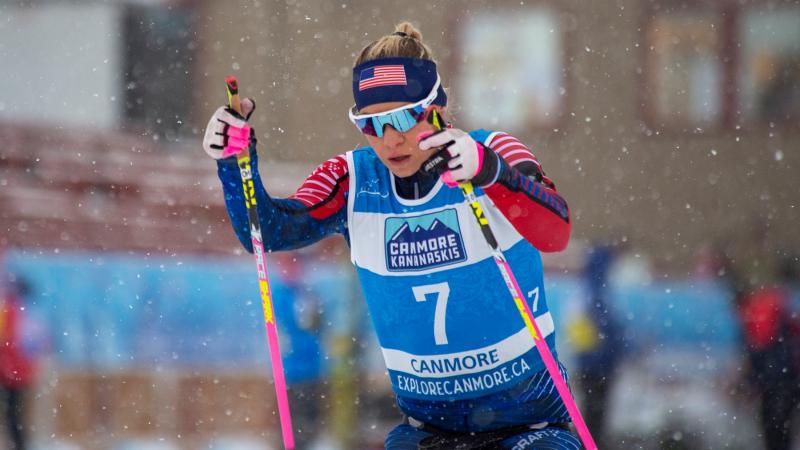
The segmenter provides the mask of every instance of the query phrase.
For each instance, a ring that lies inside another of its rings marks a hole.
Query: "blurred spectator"
[[[311,290],[300,253],[278,253],[274,255],[282,276],[281,280],[290,291],[292,295],[273,295],[273,302],[278,326],[285,374],[287,382],[297,449],[310,449],[316,438],[324,431],[325,422],[322,412],[325,400],[328,396],[325,380],[324,353],[321,339],[322,317],[322,306],[318,297]]]
[[[724,250],[724,246],[715,242],[714,244],[705,244],[699,247],[694,257],[693,266],[693,277],[700,280],[714,281],[720,278],[725,279],[727,267],[727,256]]]
[[[0,286],[0,399],[2,399],[2,415],[7,426],[12,450],[25,450],[26,446],[26,397],[34,382],[36,371],[35,350],[27,338],[25,300],[29,292],[29,287],[25,280],[10,274],[4,284]]]
[[[798,258],[787,259],[781,264],[776,283],[756,287],[747,291],[740,288],[736,297],[736,304],[742,326],[742,331],[749,372],[747,380],[759,395],[761,423],[767,450],[790,450],[792,446],[792,419],[800,410],[800,367],[798,367],[797,350],[800,345],[800,319],[795,301],[798,285]]]
[[[621,328],[609,307],[609,274],[616,257],[615,249],[607,245],[598,245],[590,250],[585,264],[584,271],[588,295],[588,307],[583,315],[570,326],[571,337],[575,345],[580,386],[583,390],[584,402],[583,409],[586,421],[597,441],[599,448],[616,448],[610,442],[607,434],[605,418],[609,416],[609,392],[615,372],[624,355],[625,351]]]
[[[350,260],[349,249],[345,243],[335,238],[327,238],[310,247],[313,251],[313,262],[309,258],[307,267],[313,275],[313,290],[324,306],[326,347],[329,351],[330,360],[327,366],[329,395],[324,405],[329,406],[328,413],[330,436],[324,437],[318,448],[329,450],[359,448],[366,448],[360,441],[360,434],[354,431],[359,424],[358,417],[359,408],[363,405],[356,399],[360,383],[358,378],[361,367],[358,363],[355,345],[365,324],[370,324],[366,314],[366,307],[357,282],[355,272]]]
[[[628,238],[624,236],[620,241],[614,243],[614,249],[615,253],[613,263],[608,269],[607,277],[609,286],[614,289],[619,288],[624,288],[636,286],[640,287],[650,285],[653,281],[653,269],[649,256],[636,249]]]

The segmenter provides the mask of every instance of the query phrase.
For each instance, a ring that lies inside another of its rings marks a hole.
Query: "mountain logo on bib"
[[[425,215],[413,217],[391,217],[386,220],[386,234],[385,238],[387,270],[392,271],[410,271],[427,269],[450,264],[466,260],[466,255],[458,221],[458,214],[453,208]]]

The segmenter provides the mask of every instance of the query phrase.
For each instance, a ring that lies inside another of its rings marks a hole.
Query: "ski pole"
[[[249,152],[243,151],[237,155],[237,162],[240,172],[248,215],[253,252],[255,257],[259,283],[259,288],[265,320],[271,362],[284,446],[286,450],[294,450],[295,444],[287,391],[279,344],[265,257],[260,223],[257,211],[255,193],[252,175],[252,169]],[[242,116],[241,102],[239,96],[237,79],[233,76],[227,76],[226,81],[227,95],[229,107],[234,110]]]
[[[565,405],[575,425],[581,440],[586,450],[597,450],[597,447],[579,410],[575,401],[541,332],[527,303],[523,299],[523,294],[509,265],[503,254],[478,201],[471,182],[458,183],[461,190],[470,206],[472,212],[479,225],[480,229],[491,249],[492,255],[521,316],[534,341],[537,350],[555,384],[556,389]],[[430,110],[429,121],[437,130],[441,130],[444,124],[435,108]]]

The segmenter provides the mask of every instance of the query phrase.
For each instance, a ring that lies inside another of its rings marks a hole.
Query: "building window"
[[[800,7],[787,2],[777,4],[762,2],[746,7],[728,3],[712,9],[668,1],[654,4],[643,29],[645,47],[642,106],[645,119],[651,127],[690,130],[709,128],[732,128],[750,124],[798,124],[800,117]]]
[[[563,75],[563,38],[557,12],[547,9],[534,9],[523,13],[482,13],[464,18],[460,30],[461,56],[457,63],[460,72],[455,84],[455,103],[472,106],[456,112],[460,119],[472,126],[498,127],[511,132],[529,127],[552,127],[562,114],[565,94]]]
[[[119,52],[119,7],[111,2],[1,2],[0,7],[0,96],[0,119],[15,122],[31,122],[57,127],[93,127],[109,129],[117,125],[119,118],[119,67],[121,63]]]
[[[191,31],[191,11],[184,9],[157,4],[153,5],[131,5],[126,8],[124,23],[124,55],[124,115],[128,127],[132,126],[163,137],[169,141],[179,136],[190,115],[192,94],[191,72],[195,46]]]
[[[742,14],[739,23],[739,33],[741,37],[741,54],[737,71],[740,113],[744,121],[750,122],[754,121],[780,123],[800,123],[800,7],[789,8],[785,7],[770,10],[758,9],[747,9]]]
[[[647,30],[647,85],[648,92],[647,101],[652,119],[661,125],[680,125],[691,124],[705,127],[718,124],[722,116],[722,98],[723,70],[720,55],[722,43],[719,18],[707,13],[694,14],[679,13],[659,15],[651,21]]]

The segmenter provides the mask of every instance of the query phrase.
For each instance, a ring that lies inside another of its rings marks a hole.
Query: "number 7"
[[[443,345],[448,344],[445,322],[447,303],[449,295],[450,289],[447,282],[429,285],[417,286],[412,287],[413,293],[417,302],[422,302],[426,301],[426,294],[437,293],[434,319],[434,336],[436,345]]]
[[[527,293],[528,294],[528,298],[534,297],[532,314],[536,312],[538,308],[539,294],[539,288],[537,285],[537,287]]]

